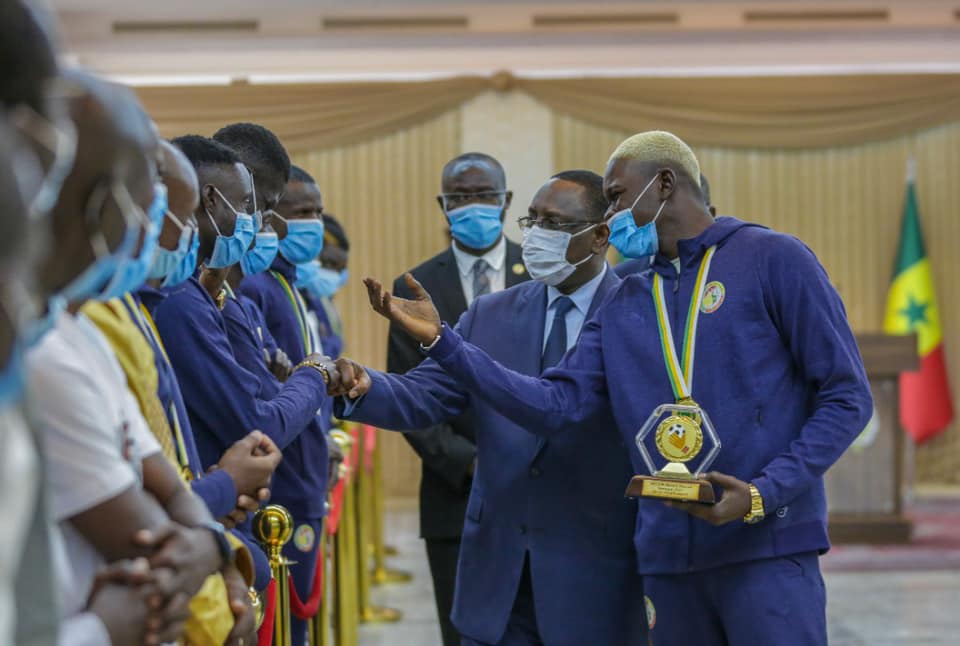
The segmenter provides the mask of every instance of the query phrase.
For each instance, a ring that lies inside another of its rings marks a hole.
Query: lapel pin
[[[515,263],[512,267],[512,272],[516,275],[521,275],[525,273],[525,266],[521,263]]]

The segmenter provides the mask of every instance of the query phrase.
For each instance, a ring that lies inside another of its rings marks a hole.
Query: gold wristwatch
[[[295,371],[303,367],[309,367],[318,371],[322,376],[326,385],[330,386],[330,376],[326,367],[320,362],[312,360],[304,360],[295,367],[294,371]]]
[[[754,524],[760,522],[765,517],[763,500],[757,487],[752,482],[749,486],[751,505],[751,509],[743,518],[744,522],[748,524]]]

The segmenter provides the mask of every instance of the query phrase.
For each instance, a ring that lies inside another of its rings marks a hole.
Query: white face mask
[[[595,228],[598,224],[594,224],[574,234],[558,230],[550,230],[535,226],[523,231],[522,254],[529,276],[550,286],[556,286],[568,278],[578,267],[596,255],[591,252],[588,256],[574,264],[567,261],[567,250],[572,239]]]

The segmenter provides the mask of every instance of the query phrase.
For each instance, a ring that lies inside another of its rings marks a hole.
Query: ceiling
[[[60,18],[71,58],[109,75],[136,83],[262,81],[426,77],[468,73],[487,74],[503,69],[527,75],[775,73],[779,70],[953,71],[960,66],[960,2],[944,0],[779,0],[702,0],[656,1],[555,0],[549,3],[514,0],[171,0],[51,0]]]

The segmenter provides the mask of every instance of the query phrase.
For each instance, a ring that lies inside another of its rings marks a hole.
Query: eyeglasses
[[[517,223],[522,230],[530,229],[535,226],[548,230],[571,232],[580,227],[587,225],[596,225],[600,222],[583,221],[567,222],[560,222],[551,218],[536,218],[528,216],[517,219]]]
[[[476,203],[489,204],[501,206],[507,191],[484,191],[473,193],[446,193],[439,196],[443,204],[444,211],[450,211],[466,205]]]

